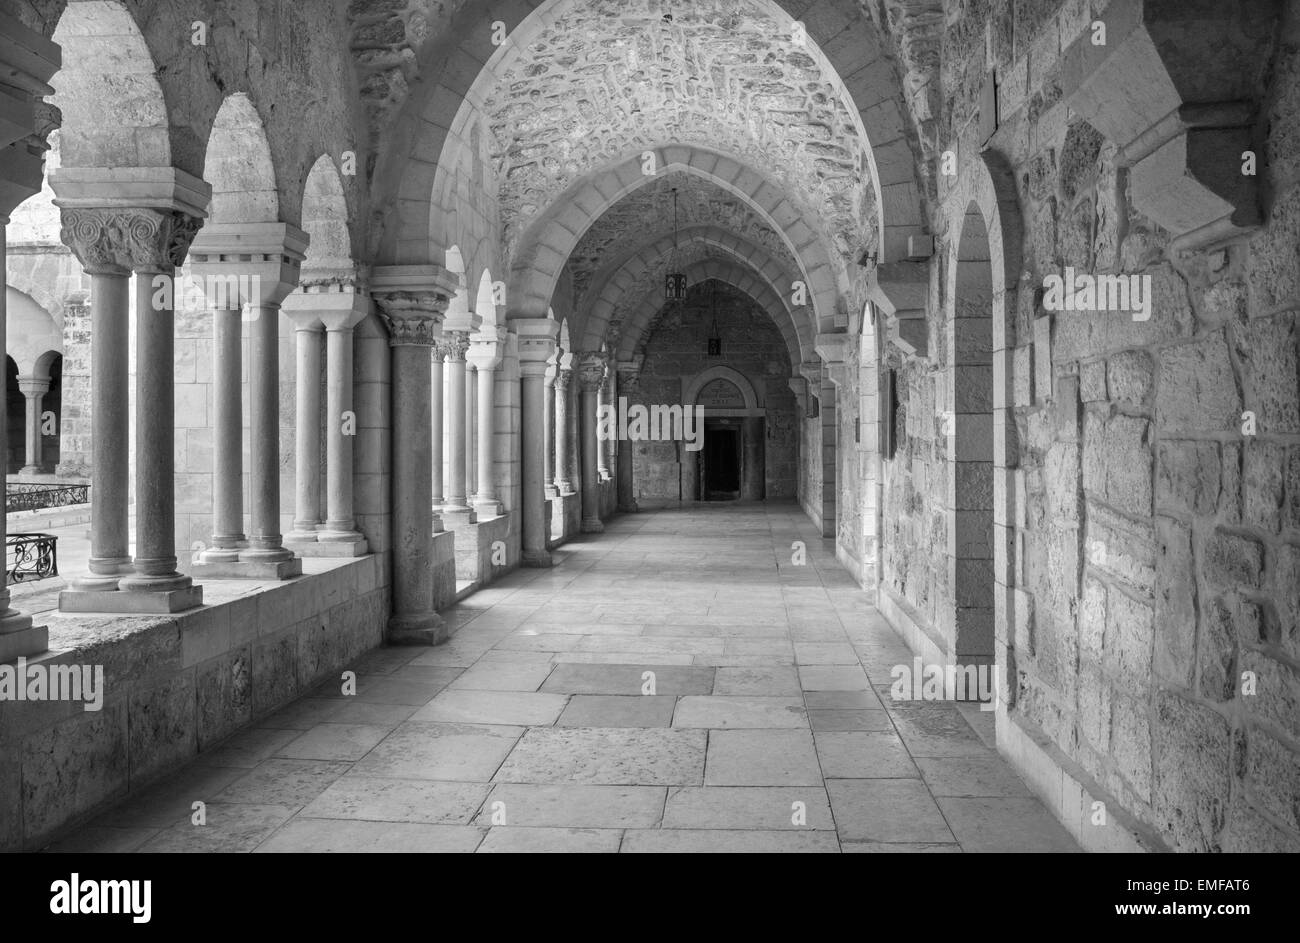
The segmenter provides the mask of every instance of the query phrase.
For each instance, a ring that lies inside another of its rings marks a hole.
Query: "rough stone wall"
[[[1010,426],[1007,439],[1010,611],[1011,719],[1049,741],[1061,766],[1161,843],[1178,850],[1300,850],[1300,472],[1300,264],[1296,252],[1299,213],[1300,39],[1294,12],[1286,25],[1266,102],[1267,156],[1261,159],[1270,209],[1266,225],[1250,239],[1183,257],[1169,251],[1169,236],[1131,207],[1131,183],[1110,144],[1061,103],[1060,53],[1089,22],[1089,4],[1072,0],[1062,5],[993,3],[975,19],[950,16],[944,38],[941,144],[969,160],[1002,160],[1011,165],[1023,232],[1023,279],[1007,288],[1012,308],[1006,332]],[[947,585],[948,489],[946,351],[941,312],[947,310],[947,248],[932,262],[929,357],[906,360],[894,349],[884,361],[899,370],[899,449],[884,473],[884,584],[907,601],[937,638],[950,638],[953,587]],[[1134,320],[1128,312],[1047,312],[1041,304],[1043,278],[1065,269],[1149,277],[1154,299],[1150,321]],[[975,104],[989,64],[1004,76],[993,158],[981,158]],[[940,177],[939,244],[954,245],[973,193],[960,181]],[[1244,414],[1254,414],[1256,429],[1243,435]]]
[[[823,440],[822,433],[822,421],[819,415],[798,418],[799,436],[797,496],[804,511],[819,527],[822,522],[823,492],[822,465],[821,461]],[[813,409],[819,411],[815,395],[810,391],[807,395],[814,400]]]
[[[713,282],[693,286],[680,309],[664,311],[648,340],[638,393],[629,398],[629,404],[668,405],[682,404],[683,381],[719,364],[743,373],[758,395],[765,395],[765,494],[773,498],[793,496],[795,484],[794,398],[789,389],[790,366],[785,342],[767,314],[745,295],[727,285]],[[689,483],[682,481],[680,466],[686,457],[683,443],[670,441],[629,443],[634,451],[634,486],[637,497],[649,500],[677,500],[690,494]],[[710,290],[717,285],[716,333],[722,340],[723,357],[708,357],[707,344],[714,318]]]

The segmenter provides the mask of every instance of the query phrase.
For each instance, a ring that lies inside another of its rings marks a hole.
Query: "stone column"
[[[25,398],[26,416],[25,439],[25,464],[19,473],[25,475],[36,475],[42,473],[42,460],[41,409],[43,398],[50,388],[51,380],[29,377],[18,377],[18,385]]]
[[[633,462],[634,462],[633,444],[628,441],[620,443],[616,456],[617,494],[617,510],[623,513],[634,513],[639,510],[635,499]],[[617,363],[618,388],[620,395],[629,399],[638,391],[640,363],[636,362]]]
[[[579,380],[581,387],[581,411],[580,424],[582,444],[582,513],[581,532],[603,532],[603,526],[600,516],[600,477],[598,461],[600,446],[597,433],[598,395],[604,381],[606,370],[604,355],[599,353],[587,353],[582,355],[578,369]]]
[[[372,291],[388,330],[392,353],[393,443],[392,505],[394,534],[393,567],[393,614],[388,625],[391,644],[438,644],[447,638],[445,623],[433,607],[433,534],[443,526],[433,510],[432,489],[431,349],[440,337],[440,323],[457,284],[455,278],[438,265],[379,267],[373,272]]]
[[[445,393],[444,364],[447,352],[444,342],[440,339],[430,350],[431,360],[431,403],[430,408],[431,448],[431,485],[433,508],[440,508],[445,504],[446,498],[444,463],[444,397]]]
[[[284,546],[280,531],[279,306],[298,284],[307,235],[292,225],[276,222],[212,224],[197,236],[191,252],[191,273],[204,287],[208,305],[214,310],[214,372],[215,402],[213,547],[205,550],[191,571],[195,576],[220,579],[287,579],[302,574],[302,561]],[[249,383],[250,410],[250,518],[247,538],[242,532],[242,440],[241,319],[249,324],[250,346]]]
[[[190,247],[211,192],[208,184],[174,168],[61,168],[50,176],[62,214],[62,238],[94,278],[92,292],[104,295],[104,318],[97,317],[92,341],[94,458],[93,462],[91,578],[77,581],[59,597],[61,610],[152,613],[180,611],[202,604],[202,589],[177,571],[174,524],[174,274]],[[139,274],[136,293],[137,343],[136,477],[135,486],[136,550],[133,572],[126,572],[126,445],[129,429],[126,407],[127,314],[126,269]],[[123,205],[122,193],[129,193],[138,206]]]
[[[201,552],[197,575],[219,578],[231,578],[211,571],[215,567],[238,563],[240,549],[245,546],[246,537],[243,531],[242,412],[242,321],[240,299],[234,298],[234,307],[212,307],[214,330],[213,353],[213,523],[210,546]]]
[[[570,476],[568,448],[570,387],[572,375],[571,363],[572,355],[566,352],[559,357],[553,391],[555,409],[553,418],[554,432],[554,441],[551,446],[554,459],[554,482],[557,493],[565,495],[573,493],[573,482]]]
[[[564,351],[558,347],[548,363],[544,379],[544,408],[543,412],[544,428],[543,434],[546,453],[544,484],[544,492],[548,498],[554,498],[558,496],[555,478],[555,382],[558,376],[558,361]]]
[[[569,397],[567,407],[567,428],[565,432],[565,446],[564,450],[566,471],[566,477],[570,485],[570,493],[575,493],[580,490],[582,481],[581,458],[582,443],[581,438],[581,388],[580,375],[577,368],[578,358],[571,353],[566,355],[569,360],[570,368]]]
[[[616,405],[611,402],[612,390],[611,376],[612,372],[606,364],[597,393],[597,417],[607,413],[607,408]],[[610,479],[609,452],[610,444],[608,439],[598,437],[596,453],[598,480],[602,482]]]
[[[506,330],[495,326],[472,336],[467,358],[474,366],[478,386],[477,399],[477,433],[478,455],[476,470],[478,478],[473,507],[481,520],[502,514],[502,507],[495,493],[494,470],[495,426],[495,373],[503,358]]]
[[[199,218],[184,211],[160,212],[149,210],[131,221],[137,235],[146,231],[144,221],[148,219],[149,251],[135,252],[134,267],[137,277],[135,297],[136,325],[135,508],[136,534],[134,573],[122,576],[118,583],[119,595],[106,601],[111,608],[124,607],[125,611],[175,612],[202,604],[202,591],[189,576],[180,574],[175,549],[174,405],[174,298],[159,290],[175,283],[175,274],[198,227]]]
[[[446,355],[446,405],[445,414],[448,427],[447,445],[448,451],[447,462],[446,499],[441,512],[445,525],[452,528],[465,523],[474,523],[476,519],[468,503],[468,490],[466,480],[466,426],[465,403],[466,385],[465,356],[469,346],[468,333],[455,331],[448,334],[444,325],[444,340]]]
[[[467,496],[470,500],[470,505],[474,503],[472,499],[476,492],[477,472],[477,448],[478,440],[476,419],[477,413],[478,383],[472,361],[467,356],[466,367],[465,406],[465,422],[466,426],[465,441],[466,462],[465,467]]]
[[[324,327],[317,312],[307,306],[313,296],[298,292],[287,298],[283,308],[295,325],[295,512],[292,532],[286,536],[285,545],[301,556],[310,556],[316,548],[318,532],[323,524],[321,497],[321,378],[323,370],[322,348]]]
[[[512,324],[518,336],[521,380],[521,420],[522,495],[523,511],[522,529],[523,565],[537,567],[549,567],[553,563],[548,548],[550,540],[550,522],[547,518],[544,488],[546,448],[543,440],[545,396],[543,386],[547,363],[553,353],[559,325],[549,318],[517,319]]]
[[[333,308],[321,308],[320,315],[326,334],[327,383],[325,423],[326,433],[327,473],[326,519],[317,532],[317,545],[328,556],[360,556],[368,551],[367,541],[357,529],[354,510],[353,467],[354,442],[357,422],[353,407],[353,360],[354,328],[369,313],[369,306],[363,294],[349,293],[336,296],[344,302]]]

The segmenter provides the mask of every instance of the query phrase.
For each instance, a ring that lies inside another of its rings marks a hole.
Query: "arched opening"
[[[949,404],[943,418],[950,470],[948,528],[948,583],[953,615],[949,655],[957,665],[991,665],[994,661],[994,494],[993,353],[993,273],[987,228],[978,204],[973,200],[966,210],[957,251],[953,315],[947,327],[950,362]]]

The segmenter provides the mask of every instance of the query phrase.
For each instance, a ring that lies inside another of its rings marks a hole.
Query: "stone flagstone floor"
[[[675,508],[616,518],[602,534],[563,546],[553,570],[520,570],[445,613],[456,633],[443,647],[377,649],[358,662],[355,696],[333,680],[52,845],[53,851],[526,851],[683,852],[1078,851],[1077,847],[993,748],[992,715],[965,704],[892,702],[889,669],[912,658],[794,504]],[[790,563],[795,539],[807,544],[806,565]],[[206,825],[190,824],[195,801],[206,803]]]

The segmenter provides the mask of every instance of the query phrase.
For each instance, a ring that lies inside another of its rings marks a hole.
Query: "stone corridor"
[[[890,667],[911,662],[911,654],[876,613],[795,504],[679,507],[617,518],[601,534],[565,546],[552,570],[519,570],[446,613],[455,635],[436,649],[382,647],[357,660],[355,697],[331,681],[52,846],[54,851],[333,851],[850,852],[1073,851],[1077,846],[994,749],[992,715],[971,704],[894,702],[889,695]],[[195,801],[205,803],[206,825],[192,825]],[[791,563],[796,540],[807,548],[802,565]],[[642,693],[647,671],[654,674],[654,694]]]

